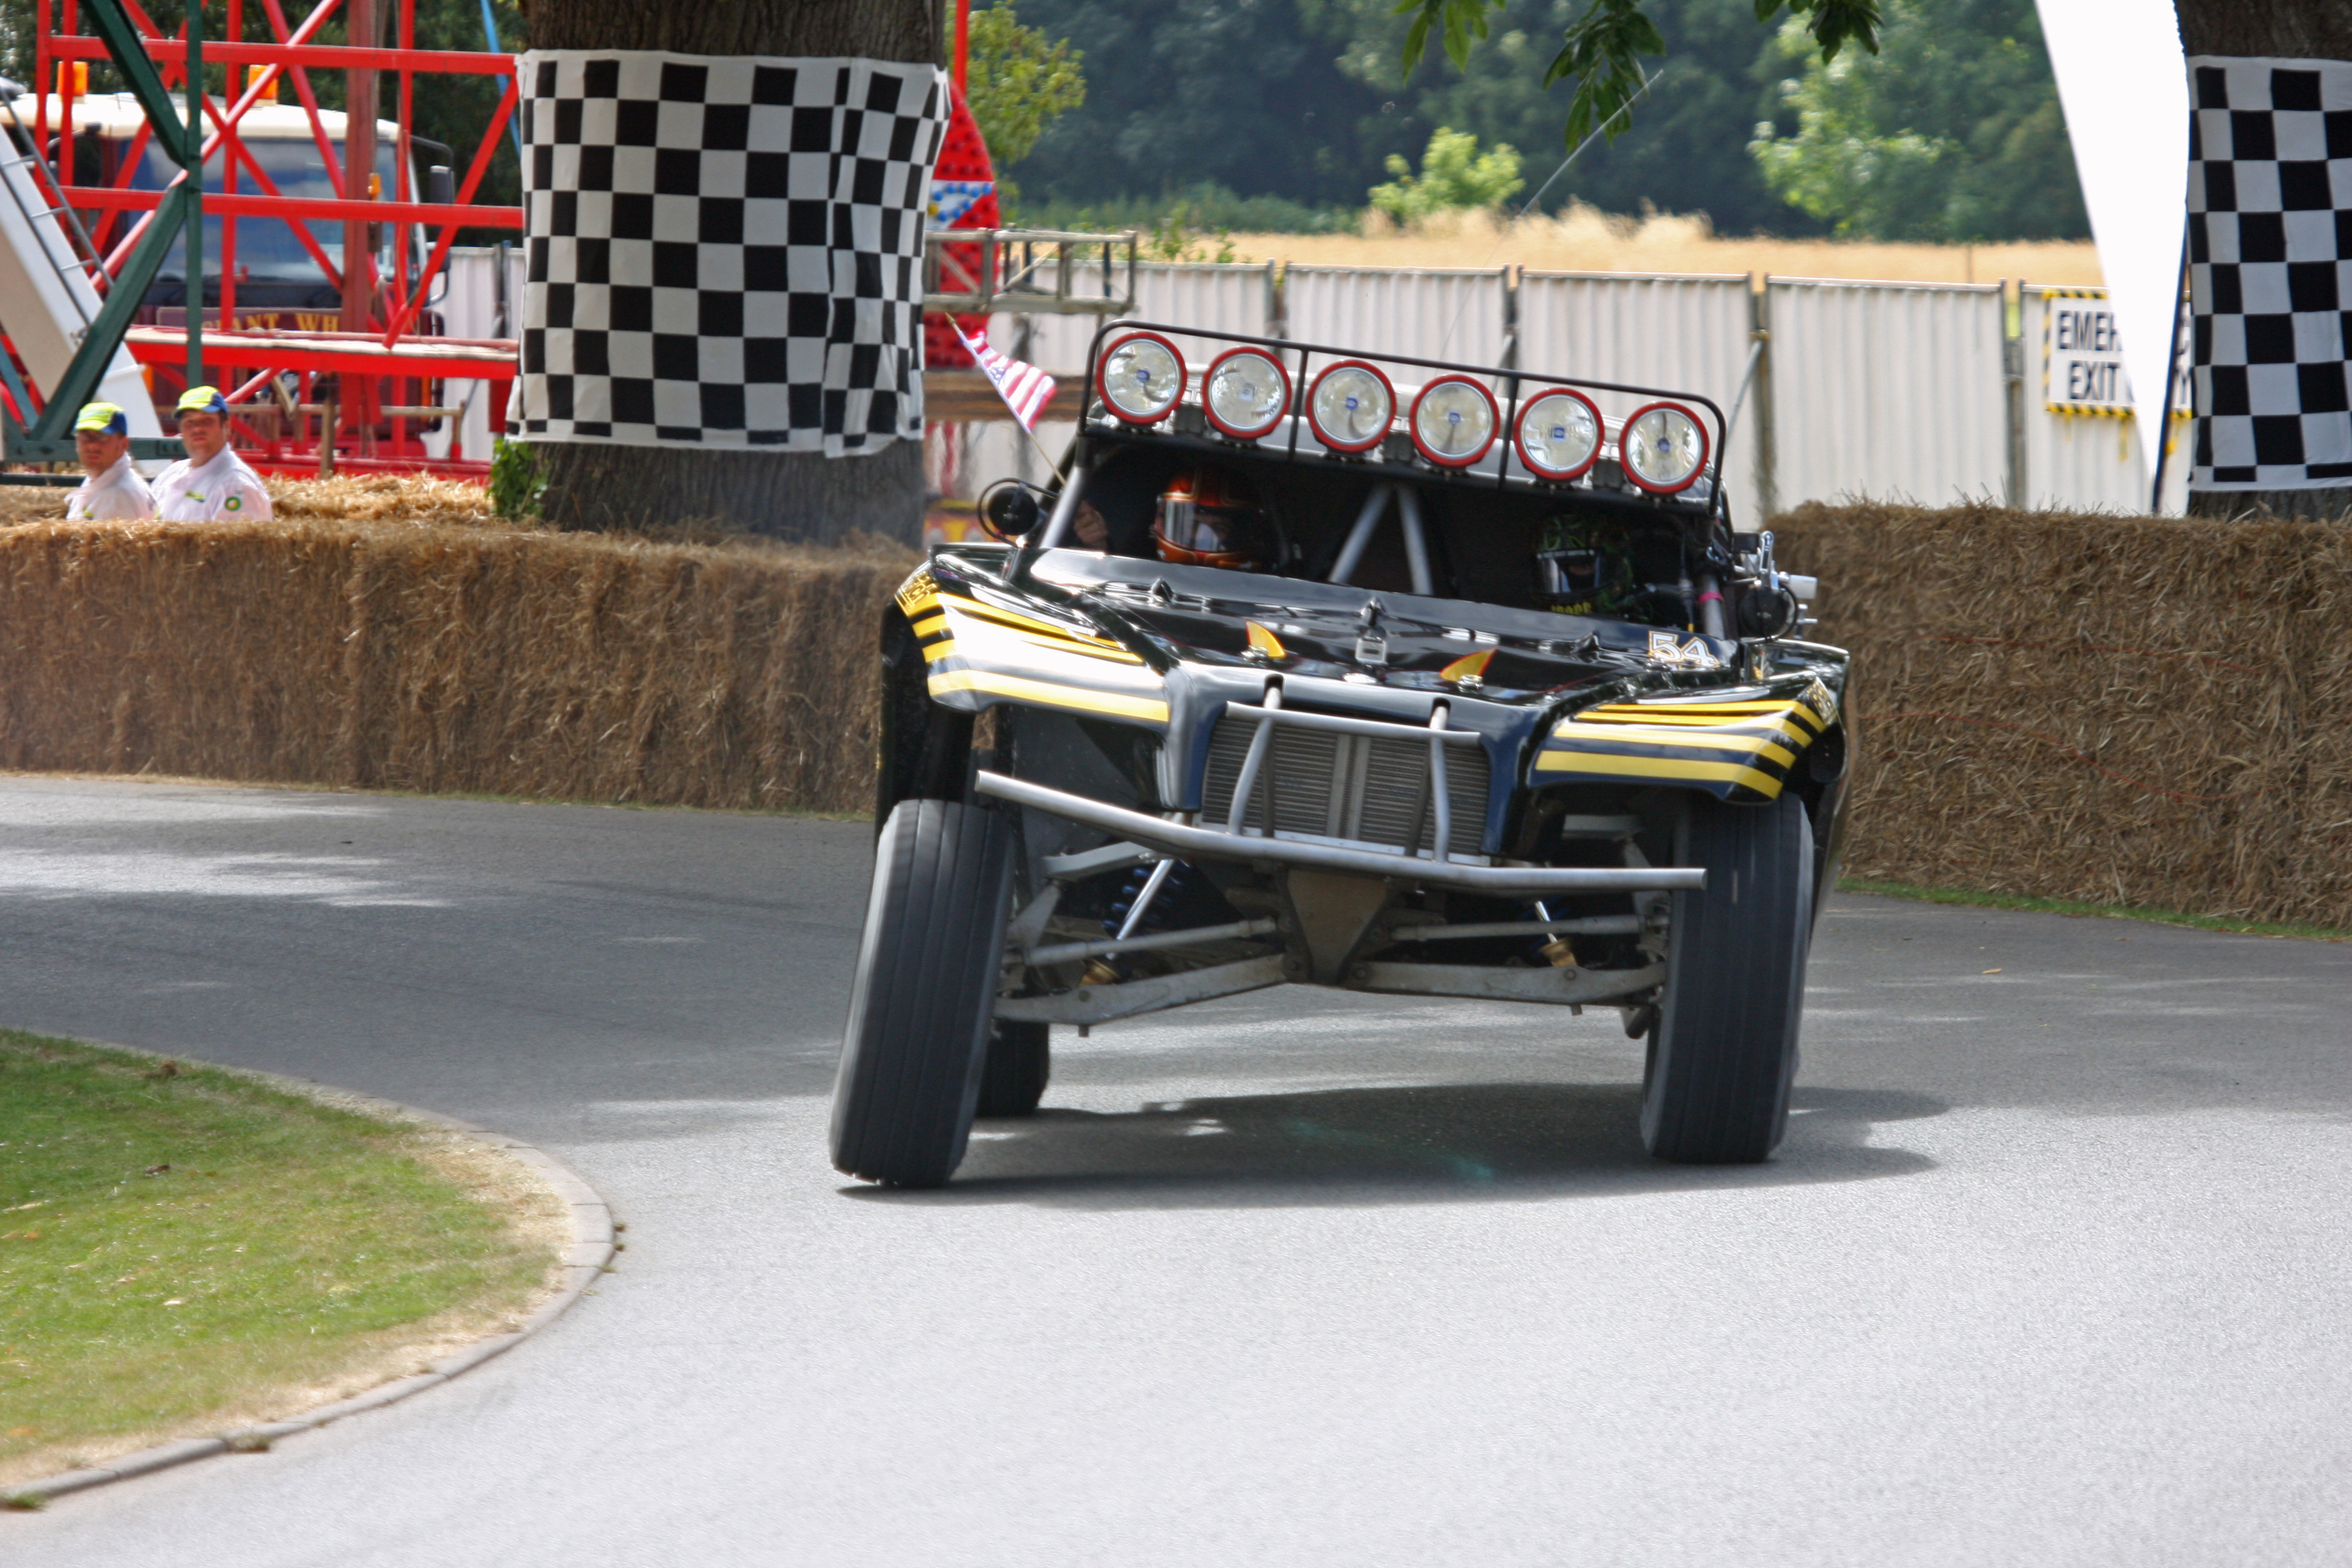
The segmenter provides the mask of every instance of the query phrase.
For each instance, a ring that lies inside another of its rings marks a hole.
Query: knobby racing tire
[[[998,812],[952,802],[921,799],[901,802],[891,811],[879,837],[872,897],[856,967],[831,1122],[831,1153],[837,1170],[894,1186],[922,1187],[944,1184],[963,1157],[978,1097],[1008,917],[1015,832],[1010,818]]]
[[[1691,805],[1684,864],[1706,868],[1705,889],[1674,894],[1670,948],[1658,1018],[1650,1037],[1641,1120],[1643,1140],[1654,1156],[1683,1163],[1739,1163],[1767,1160],[1784,1134],[1794,1072],[1813,906],[1813,846],[1805,807],[1792,794],[1768,806],[1733,806],[1701,798]]]
[[[979,1118],[1018,1118],[1034,1113],[1050,1078],[1050,1026],[1043,1022],[998,1020],[987,1047],[976,1110]]]

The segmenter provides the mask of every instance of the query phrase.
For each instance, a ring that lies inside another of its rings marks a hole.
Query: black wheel
[[[1704,866],[1709,874],[1705,890],[1674,893],[1671,943],[1659,1014],[1650,1037],[1642,1114],[1642,1136],[1651,1153],[1668,1161],[1699,1163],[1756,1163],[1768,1158],[1782,1137],[1794,1073],[1813,902],[1811,836],[1804,805],[1792,795],[1769,806],[1743,808],[1700,799],[1690,810],[1682,864]]]
[[[1016,1118],[1034,1114],[1050,1079],[1049,1026],[1042,1022],[997,1020],[986,1051],[976,1112],[980,1118]]]
[[[981,1072],[998,984],[1011,892],[1014,828],[1005,815],[958,803],[924,799],[902,802],[892,810],[879,837],[873,890],[856,970],[830,1128],[833,1163],[844,1173],[895,1186],[937,1186],[946,1181],[962,1159],[981,1084]]]

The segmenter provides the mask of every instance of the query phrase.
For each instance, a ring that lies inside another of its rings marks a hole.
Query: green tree
[[[1572,147],[1598,129],[1612,137],[1622,132],[1633,99],[1643,89],[1647,74],[1639,57],[1664,55],[1666,46],[1646,0],[1592,0],[1585,13],[1566,29],[1562,45],[1546,70],[1545,86],[1568,79],[1575,83],[1565,118],[1564,141]],[[1488,37],[1487,12],[1507,10],[1510,0],[1400,0],[1396,14],[1413,17],[1402,49],[1402,66],[1408,73],[1423,55],[1433,32],[1457,69],[1465,68],[1473,44]],[[1786,10],[1820,48],[1824,62],[1835,58],[1848,41],[1875,54],[1882,0],[1754,0],[1757,20],[1769,23]]]
[[[1818,58],[1793,21],[1781,29],[1780,55],[1803,69],[1782,87],[1799,123],[1793,135],[1777,135],[1764,123],[1750,146],[1766,181],[1784,201],[1834,224],[1840,235],[1958,243],[2016,237],[2081,237],[2088,225],[2032,0],[1889,0],[1885,47],[1879,55]]]
[[[1084,55],[1064,41],[1049,42],[1042,29],[1021,26],[1010,3],[973,12],[970,21],[967,100],[993,161],[1005,165],[1026,159],[1048,123],[1085,103]]]
[[[1560,209],[1576,201],[1621,214],[1650,205],[1676,213],[1705,213],[1722,232],[1814,233],[1827,226],[1780,200],[1766,184],[1746,145],[1759,117],[1796,119],[1780,100],[1777,83],[1790,72],[1769,33],[1756,26],[1753,0],[1653,0],[1651,9],[1669,50],[1669,70],[1622,138],[1589,146],[1564,173],[1552,178],[1555,157],[1534,156],[1527,173],[1547,208]],[[1441,58],[1428,61],[1408,85],[1400,59],[1409,20],[1394,14],[1395,0],[1298,0],[1310,30],[1337,50],[1339,68],[1397,104],[1399,124],[1425,138],[1427,126],[1445,125],[1525,150],[1556,145],[1562,106],[1544,80],[1552,44],[1590,0],[1513,0],[1493,17],[1493,37],[1469,69]]]
[[[1476,135],[1443,127],[1434,132],[1423,154],[1421,173],[1415,176],[1404,157],[1391,153],[1386,163],[1393,180],[1370,188],[1370,205],[1406,226],[1441,211],[1495,208],[1524,187],[1517,151],[1505,143],[1480,153]]]

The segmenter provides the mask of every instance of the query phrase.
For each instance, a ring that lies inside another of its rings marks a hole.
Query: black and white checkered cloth
[[[921,436],[921,271],[929,175],[948,121],[947,78],[935,66],[861,59],[687,56],[639,51],[532,51],[521,58],[528,246],[520,429],[529,439],[853,453]]]
[[[2352,406],[2345,374],[2352,340],[2352,62],[2197,57],[2189,60],[2192,99],[2189,185],[2190,287],[2195,321],[2192,369],[2197,421],[2190,486],[2200,489],[2297,489],[2352,483]]]

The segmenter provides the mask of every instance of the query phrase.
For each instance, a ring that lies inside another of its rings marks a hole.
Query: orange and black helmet
[[[1174,563],[1253,571],[1269,563],[1274,535],[1265,512],[1245,479],[1213,468],[1184,471],[1172,479],[1159,497],[1151,532],[1160,559]]]

